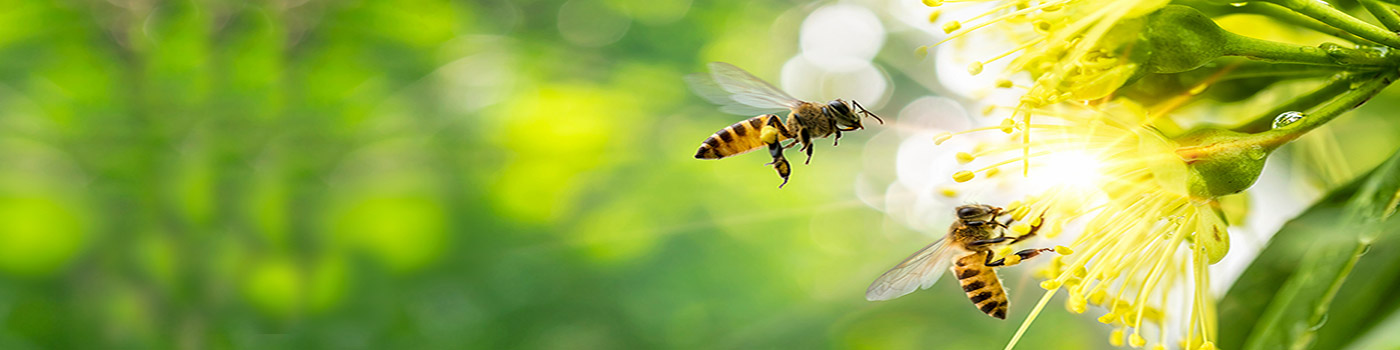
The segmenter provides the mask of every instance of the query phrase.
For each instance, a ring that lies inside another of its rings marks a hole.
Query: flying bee
[[[747,111],[768,111],[786,109],[790,112],[785,121],[776,114],[763,114],[734,124],[718,131],[704,141],[695,154],[696,159],[719,159],[745,153],[766,145],[773,160],[771,164],[783,179],[780,188],[788,182],[790,166],[782,151],[800,143],[807,156],[805,164],[810,162],[813,151],[812,140],[835,135],[834,145],[838,144],[841,132],[863,129],[860,115],[872,117],[883,123],[879,117],[868,111],[855,101],[834,100],[825,104],[799,100],[745,71],[728,63],[713,62],[708,65],[711,76],[691,75],[686,80],[704,97],[716,103],[729,105],[721,110],[742,114]],[[795,140],[784,146],[779,143],[789,139]]]
[[[871,284],[866,293],[867,300],[876,301],[893,299],[933,285],[952,262],[951,271],[959,280],[966,295],[982,312],[999,319],[1005,319],[1008,307],[1006,293],[992,267],[1007,265],[1004,258],[993,261],[992,247],[1002,243],[1011,244],[1034,236],[1041,226],[1035,224],[1026,234],[1016,237],[1009,237],[1004,234],[1012,220],[997,222],[997,217],[1005,214],[1001,208],[978,204],[958,206],[955,210],[958,219],[951,225],[946,236],[916,252],[882,275]],[[1029,259],[1042,253],[1055,250],[1048,248],[1022,250],[1015,253],[1022,259]]]

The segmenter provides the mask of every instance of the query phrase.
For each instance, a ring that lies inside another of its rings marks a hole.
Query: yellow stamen
[[[965,171],[959,171],[954,174],[953,178],[955,181],[960,183],[968,181],[974,178],[975,176],[974,172],[963,170]]]
[[[1071,248],[1061,245],[1057,245],[1055,248],[1056,253],[1057,253],[1061,255],[1070,255],[1074,253],[1074,252]]]
[[[966,164],[973,161],[977,158],[970,153],[964,152],[959,152],[955,155],[959,164]]]
[[[961,28],[961,25],[959,21],[951,21],[944,24],[942,29],[946,33],[951,33]]]

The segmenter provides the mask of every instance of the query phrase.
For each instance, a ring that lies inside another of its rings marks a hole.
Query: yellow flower
[[[1099,321],[1115,326],[1111,343],[1140,347],[1150,343],[1159,345],[1185,341],[1192,349],[1215,340],[1215,309],[1209,293],[1208,265],[1220,260],[1228,249],[1226,225],[1216,213],[1213,200],[1191,196],[1188,185],[1192,173],[1177,152],[1179,146],[1152,128],[1144,110],[1132,103],[1120,100],[1099,105],[1061,104],[1035,110],[1045,123],[1015,125],[1018,134],[1034,128],[1039,136],[1031,145],[1037,152],[1027,157],[1015,153],[1024,146],[1016,141],[1002,147],[983,145],[976,159],[991,158],[994,163],[977,170],[959,172],[958,180],[970,179],[971,175],[1019,162],[1037,168],[1025,182],[1042,183],[1045,190],[1006,207],[1016,221],[1042,225],[1040,232],[1049,239],[1067,233],[1074,238],[1041,273],[1048,293],[1022,327],[1023,332],[1052,295],[1061,288],[1070,295],[1065,307],[1074,312],[1086,312],[1091,304],[1103,310]],[[1066,233],[1066,227],[1079,226],[1083,227]],[[995,159],[1008,152],[1010,159]]]
[[[1141,61],[1146,58],[1141,46],[1136,44],[1145,21],[1144,16],[1167,5],[1167,0],[1123,1],[1053,0],[1033,5],[1031,1],[989,1],[998,4],[991,10],[964,20],[950,22],[943,28],[951,34],[938,44],[961,37],[973,31],[995,24],[1010,30],[1009,35],[1019,39],[1020,45],[1004,53],[970,65],[969,73],[977,75],[984,64],[1019,54],[1008,66],[1006,75],[1028,72],[1032,81],[1021,96],[1014,116],[1029,124],[1034,110],[1063,101],[1099,99],[1110,95],[1139,71]],[[1022,143],[1030,143],[1030,133],[1022,133]],[[1029,158],[1031,150],[1027,147],[1022,149],[1023,157]],[[926,5],[940,6],[941,1]]]

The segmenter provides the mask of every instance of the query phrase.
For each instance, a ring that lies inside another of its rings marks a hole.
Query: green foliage
[[[1256,349],[1342,349],[1393,314],[1398,304],[1392,297],[1400,285],[1400,239],[1395,234],[1398,221],[1394,216],[1400,192],[1400,153],[1396,153],[1385,163],[1355,184],[1340,189],[1291,222],[1280,231],[1220,303],[1220,313],[1228,322],[1222,322],[1220,347],[1225,348]]]

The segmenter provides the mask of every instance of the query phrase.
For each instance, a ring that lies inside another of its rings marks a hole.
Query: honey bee
[[[997,222],[997,217],[1004,214],[1002,208],[979,204],[958,206],[955,210],[958,219],[951,225],[946,236],[916,252],[875,280],[867,289],[866,298],[871,301],[890,300],[933,285],[952,262],[951,271],[959,280],[966,295],[982,312],[999,319],[1005,319],[1008,307],[1007,295],[992,267],[1007,265],[1004,258],[993,261],[992,247],[1001,243],[1011,244],[1034,236],[1040,227],[1036,224],[1026,234],[1016,237],[1009,237],[1004,234],[1012,220]],[[1015,253],[1022,259],[1029,259],[1042,253],[1055,251],[1051,248],[1024,249]]]
[[[695,155],[696,159],[719,159],[745,153],[766,145],[773,161],[765,165],[772,165],[784,181],[779,188],[788,182],[790,166],[782,151],[800,143],[807,156],[805,164],[810,162],[813,151],[812,140],[835,134],[834,146],[838,143],[842,132],[863,129],[860,115],[872,117],[883,124],[879,117],[868,111],[855,101],[834,100],[825,104],[799,100],[745,71],[728,63],[712,62],[709,66],[711,76],[693,75],[687,77],[688,82],[704,97],[714,102],[728,105],[722,110],[739,113],[757,110],[768,111],[786,109],[790,112],[785,121],[776,114],[764,114],[739,122],[720,130],[703,141]],[[789,139],[795,140],[784,146],[779,143]]]

